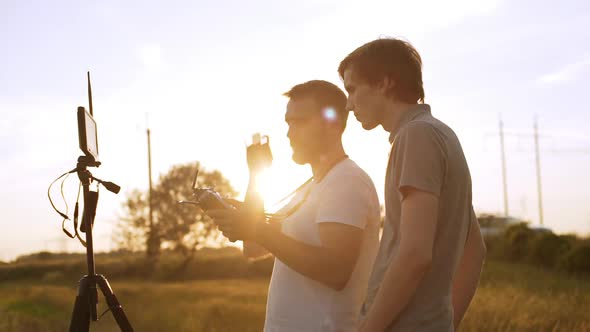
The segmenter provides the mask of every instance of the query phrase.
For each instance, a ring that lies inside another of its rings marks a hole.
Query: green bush
[[[537,233],[530,239],[528,245],[528,261],[533,264],[545,267],[555,267],[562,256],[569,250],[571,246],[568,240],[551,232],[543,232],[541,233]]]
[[[493,245],[495,254],[498,258],[516,262],[525,260],[528,254],[529,243],[535,234],[525,223],[519,223],[507,228],[503,236]]]
[[[573,248],[563,256],[559,262],[559,267],[567,271],[577,273],[590,273],[590,243],[581,243]]]
[[[512,262],[522,262],[537,266],[554,269],[559,269],[574,273],[590,273],[590,239],[582,239],[573,234],[557,235],[546,229],[530,229],[525,222],[509,226],[503,233],[485,237],[486,245],[488,254],[488,258],[502,260]]]

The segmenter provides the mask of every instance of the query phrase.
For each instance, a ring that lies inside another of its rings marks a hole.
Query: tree
[[[135,189],[128,196],[122,207],[123,209],[123,216],[120,216],[113,236],[113,240],[118,248],[134,251],[141,251],[146,250],[150,246],[147,242],[150,232],[149,217],[148,194]]]
[[[166,174],[160,176],[152,191],[152,210],[153,224],[150,228],[148,193],[135,190],[129,194],[127,199],[123,204],[123,215],[118,226],[116,241],[119,246],[128,249],[136,249],[140,248],[147,251],[149,256],[157,256],[161,248],[168,248],[182,253],[185,258],[190,258],[195,251],[209,241],[218,243],[225,240],[210,219],[197,206],[177,203],[181,200],[190,200],[192,196],[191,185],[198,168],[197,186],[212,188],[223,196],[235,197],[236,193],[226,178],[218,171],[203,171],[199,162],[192,163],[173,166]]]

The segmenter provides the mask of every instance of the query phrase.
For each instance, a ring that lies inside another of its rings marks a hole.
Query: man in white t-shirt
[[[366,291],[369,274],[377,251],[380,210],[376,191],[370,177],[344,153],[341,138],[347,121],[346,96],[338,87],[329,82],[316,80],[297,85],[284,95],[289,98],[285,120],[289,126],[288,135],[293,151],[293,160],[299,164],[310,164],[313,175],[312,179],[298,190],[293,199],[270,220],[247,208],[249,200],[247,193],[245,206],[234,210],[211,210],[207,212],[230,240],[244,240],[244,251],[247,256],[252,257],[270,253],[276,257],[269,289],[265,326],[266,332],[313,331],[356,331],[358,327],[358,314]]]

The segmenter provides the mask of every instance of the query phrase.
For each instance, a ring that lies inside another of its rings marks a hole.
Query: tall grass
[[[459,331],[590,331],[590,281],[564,274],[525,265],[487,261],[477,293]]]
[[[263,324],[265,307],[267,280],[225,280],[223,281],[196,281],[183,283],[123,282],[112,284],[116,294],[135,330],[148,332],[167,331],[260,331]],[[50,286],[18,284],[14,285],[3,284],[0,288],[0,331],[39,332],[67,331],[77,290],[73,287],[54,285]],[[120,331],[111,315],[107,313],[102,319],[92,325],[92,331]],[[99,314],[106,310],[102,296],[99,308]]]
[[[231,253],[226,252],[212,260],[221,259],[222,263],[219,267],[206,259],[206,255],[197,259],[174,277],[164,270],[173,268],[175,261],[165,258],[163,267],[157,269],[162,277],[141,279],[132,273],[132,278],[125,278],[123,266],[118,270],[112,267],[121,265],[114,256],[109,264],[105,256],[97,260],[99,266],[110,267],[112,271],[119,271],[116,278],[106,274],[116,294],[136,331],[260,331],[263,325],[268,281],[268,277],[255,277],[268,274],[268,266],[252,271],[250,265]],[[479,288],[459,331],[590,331],[590,281],[563,273],[524,265],[493,261],[487,261]],[[65,273],[55,278],[47,277],[51,273],[59,273],[60,265],[48,259],[45,266],[39,260],[31,259],[3,266],[5,279],[0,278],[0,332],[9,331],[30,332],[45,331],[50,332],[67,330],[76,293],[76,283],[80,275],[68,277]],[[107,313],[99,322],[92,324],[91,331],[118,331],[111,314]],[[214,271],[207,272],[203,275],[224,275],[226,279],[206,280],[196,271],[207,266],[214,267]],[[62,264],[79,264],[62,257]],[[245,264],[246,268],[231,269],[234,264]],[[230,278],[232,273],[245,273],[244,276]],[[104,311],[104,301],[101,295],[100,312]],[[127,257],[129,265],[134,266],[133,257]],[[187,275],[200,276],[192,281]],[[33,270],[42,273],[33,278]],[[17,271],[20,267],[28,272]]]

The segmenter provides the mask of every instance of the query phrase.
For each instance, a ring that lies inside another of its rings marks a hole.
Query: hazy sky
[[[79,153],[75,112],[78,105],[87,106],[85,71],[91,70],[102,167],[90,170],[99,178],[116,182],[124,188],[118,196],[101,190],[95,229],[96,250],[110,249],[112,229],[127,191],[147,188],[146,124],[151,127],[154,180],[174,164],[198,160],[208,169],[220,169],[241,193],[248,182],[243,140],[257,130],[269,134],[276,161],[269,175],[275,195],[289,192],[311,174],[309,168],[293,164],[283,121],[286,99],[280,95],[294,85],[312,79],[325,79],[342,86],[336,70],[340,60],[359,45],[382,36],[402,37],[413,43],[423,57],[426,98],[436,116],[455,129],[463,145],[472,173],[476,212],[503,212],[503,204],[498,122],[501,115],[505,125],[510,214],[538,223],[533,125],[535,114],[539,121],[545,225],[559,232],[590,233],[590,160],[589,107],[585,101],[590,85],[590,3],[586,1],[466,1],[335,1],[112,1],[88,2],[0,1],[0,211],[0,259],[9,260],[20,254],[42,250],[83,250],[80,244],[61,233],[61,219],[50,208],[46,187],[59,175],[75,166]],[[381,198],[388,147],[387,134],[381,128],[366,133],[352,117],[344,138],[347,153],[372,176]],[[71,176],[65,187],[71,214],[77,187],[77,177]],[[51,192],[60,208],[65,209],[58,190]]]

